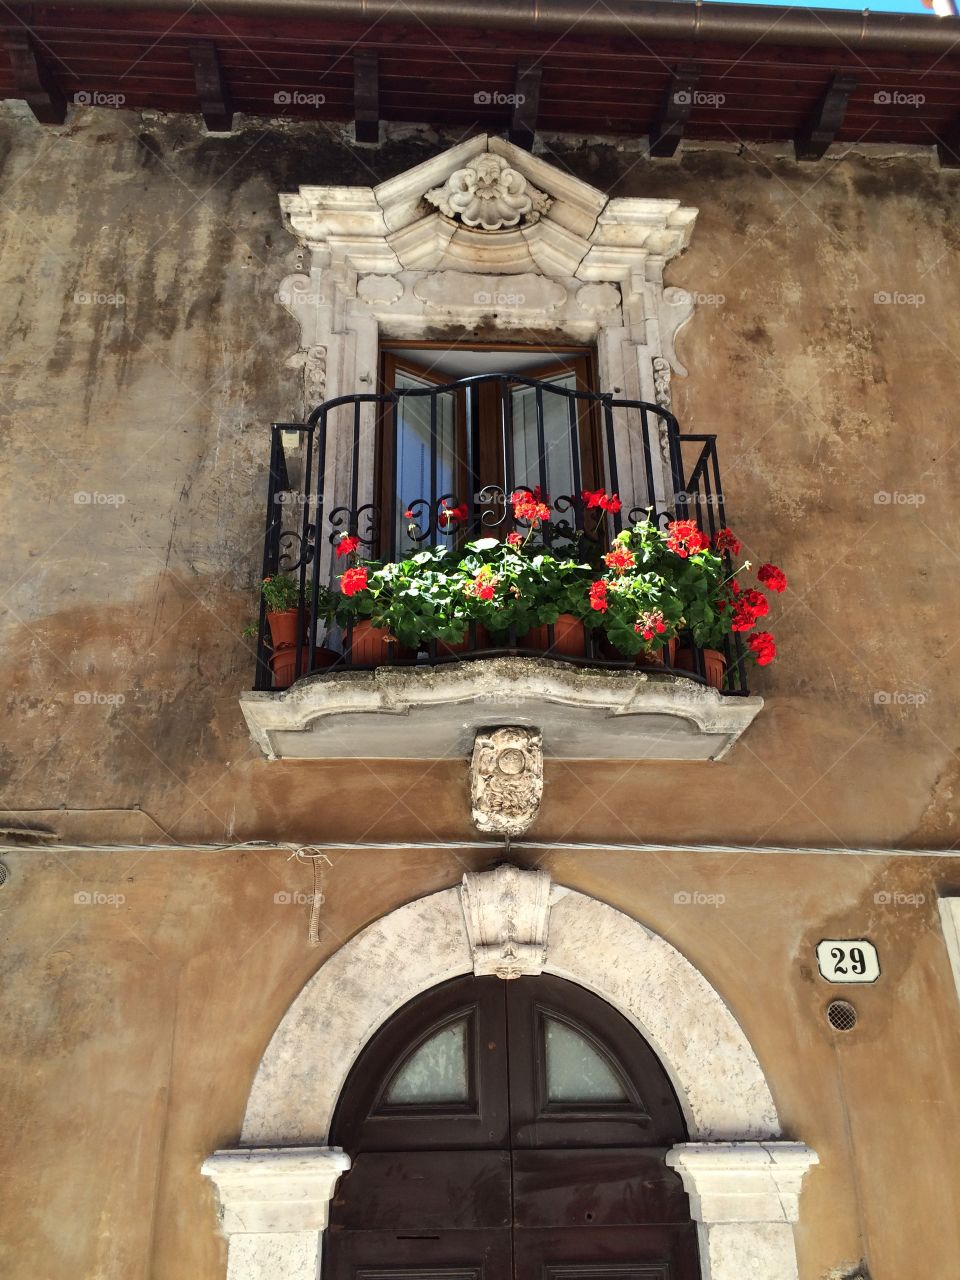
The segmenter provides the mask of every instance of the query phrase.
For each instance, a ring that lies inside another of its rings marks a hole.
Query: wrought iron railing
[[[331,669],[368,669],[376,664],[354,660],[353,623],[324,635],[318,600],[346,566],[335,558],[335,547],[344,534],[358,538],[361,557],[388,561],[439,541],[454,546],[476,537],[503,536],[514,528],[509,494],[524,488],[550,493],[552,453],[563,453],[570,492],[547,498],[553,517],[541,527],[542,541],[554,547],[602,543],[648,513],[652,520],[693,519],[710,537],[727,524],[714,435],[683,435],[673,414],[656,404],[570,388],[511,374],[483,374],[435,387],[410,387],[383,394],[360,393],[331,400],[314,409],[306,423],[273,423],[262,575],[295,575],[301,588],[293,679]],[[455,651],[434,642],[415,655],[393,647],[387,661],[401,665],[463,661],[510,654],[544,656],[588,667],[635,668],[635,659],[614,654],[598,632],[587,629],[584,655],[573,657],[555,651],[554,627],[537,628],[536,646],[510,629],[497,649],[471,625],[464,644]],[[476,418],[468,398],[494,383],[499,411],[496,479],[483,474],[477,429],[465,433],[455,451],[457,466],[444,472],[440,397],[461,394],[465,418]],[[396,482],[395,463],[405,407],[414,402],[427,402],[418,419],[424,435],[425,493],[404,494]],[[618,493],[626,460],[630,484],[643,500],[597,520],[581,496],[589,467],[583,447],[586,434],[599,454],[599,483],[606,491]],[[739,634],[725,640],[726,677],[723,693],[747,695],[745,650]],[[672,666],[665,648],[661,661],[644,667],[707,683],[703,654],[686,635],[681,641],[690,655],[683,666]],[[255,690],[275,688],[265,605],[260,604]],[[514,392],[521,387],[527,399],[524,429],[534,459],[521,476],[517,463]],[[319,662],[319,642],[338,651],[336,663]],[[556,405],[562,405],[566,426],[558,443]],[[391,460],[392,475],[376,474],[385,451]]]

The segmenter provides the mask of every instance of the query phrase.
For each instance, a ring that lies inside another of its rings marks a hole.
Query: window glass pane
[[[544,450],[547,483],[545,491],[553,503],[561,496],[571,496],[573,492],[573,451],[576,428],[571,426],[571,401],[566,397],[544,390],[542,399],[543,410]],[[515,483],[535,488],[540,482],[540,452],[537,425],[536,393],[534,388],[520,386],[512,389],[514,473]],[[574,372],[566,372],[544,380],[560,387],[576,391],[576,376]]]
[[[430,509],[431,485],[431,396],[401,398],[398,408],[396,492],[397,546],[402,553],[416,547],[407,532],[408,521],[402,516],[405,510],[412,507],[419,527],[426,529]],[[464,500],[456,491],[456,401],[454,392],[444,392],[437,395],[436,437],[436,498],[453,495],[452,506]],[[396,389],[429,388],[431,383],[406,372],[397,371]],[[436,542],[453,545],[456,524],[452,521],[447,529],[438,528]],[[434,539],[426,539],[422,545],[431,545]],[[427,506],[417,505],[422,498]]]
[[[387,1104],[419,1104],[439,1102],[467,1102],[469,1097],[467,1063],[467,1019],[465,1018],[443,1028],[418,1048],[400,1068],[389,1085],[384,1100]]]
[[[549,1102],[612,1102],[629,1101],[610,1062],[587,1039],[565,1024],[547,1017],[544,1022],[547,1092]]]

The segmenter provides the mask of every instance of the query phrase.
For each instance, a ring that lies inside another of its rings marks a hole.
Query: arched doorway
[[[697,1234],[681,1179],[665,1162],[666,1152],[688,1137],[681,1109],[661,1062],[636,1028],[611,1006],[575,983],[548,975],[510,981],[470,975],[443,983],[404,1005],[368,1042],[349,1075],[334,1115],[331,1138],[353,1161],[332,1201],[324,1262],[326,1280],[357,1280],[361,1277],[429,1277],[433,1280],[605,1280],[699,1280]]]

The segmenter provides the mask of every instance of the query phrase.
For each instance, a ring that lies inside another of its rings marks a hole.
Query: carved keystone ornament
[[[547,872],[539,870],[522,870],[512,865],[502,865],[489,872],[464,874],[461,890],[461,899],[467,933],[474,961],[474,973],[479,976],[493,975],[505,980],[542,973],[546,961],[551,897],[551,879]]]
[[[539,730],[519,727],[503,727],[477,733],[471,764],[471,796],[473,822],[481,832],[517,836],[527,830],[537,816],[542,798],[543,780],[542,734]]]
[[[466,167],[456,170],[443,185],[427,191],[424,198],[448,217],[458,218],[467,226],[489,231],[515,226],[523,220],[527,225],[536,222],[542,214],[547,212],[552,202],[550,197],[533,186],[500,155],[487,152],[478,156]]]

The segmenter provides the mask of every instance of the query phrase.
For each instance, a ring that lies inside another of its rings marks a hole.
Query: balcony
[[[708,537],[727,525],[714,435],[682,435],[674,417],[657,405],[586,390],[578,380],[558,374],[541,378],[497,373],[426,386],[414,379],[386,394],[363,393],[327,401],[303,424],[273,424],[262,577],[290,576],[298,588],[290,641],[281,654],[272,647],[266,604],[259,610],[255,688],[240,699],[252,736],[270,758],[327,758],[348,754],[370,758],[436,758],[470,750],[477,729],[508,723],[542,728],[545,754],[566,759],[719,759],[757,715],[763,700],[749,694],[744,646],[739,635],[724,637],[724,678],[720,689],[710,656],[683,629],[670,646],[638,657],[617,651],[598,629],[553,624],[523,626],[505,612],[502,630],[469,619],[458,636],[402,645],[352,618],[331,617],[330,593],[353,560],[396,565],[432,547],[446,547],[454,564],[470,545],[496,546],[512,536],[555,558],[596,563],[621,531],[647,516],[655,526],[691,518]],[[545,495],[550,517],[534,527],[515,515],[510,495],[536,490]],[[619,509],[607,511],[588,501],[593,489],[625,496]],[[336,552],[345,536],[356,549],[348,560]]]

